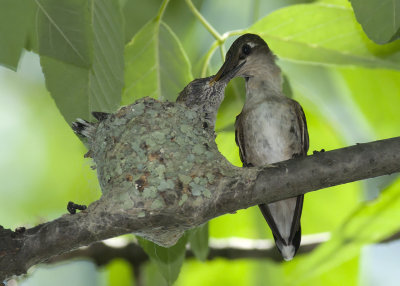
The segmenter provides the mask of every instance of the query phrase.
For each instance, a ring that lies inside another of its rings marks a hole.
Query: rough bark
[[[21,232],[0,229],[0,280],[25,273],[31,266],[47,260],[52,257],[94,242],[127,233],[135,233],[164,246],[169,246],[175,243],[185,230],[199,225],[215,217],[264,202],[271,202],[331,186],[383,175],[387,175],[400,171],[400,137],[363,144],[278,163],[260,168],[240,168],[232,166],[219,152],[214,140],[214,132],[203,124],[203,114],[195,110],[188,110],[184,105],[158,102],[152,99],[143,99],[130,106],[125,107],[106,119],[97,124],[93,139],[89,144],[103,193],[102,198],[91,204],[87,210],[74,215],[65,215],[55,220]]]

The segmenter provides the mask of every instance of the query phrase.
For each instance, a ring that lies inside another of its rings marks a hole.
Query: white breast
[[[260,166],[285,160],[292,158],[293,154],[300,153],[301,149],[301,141],[300,130],[296,115],[291,104],[288,105],[287,98],[281,98],[277,99],[267,99],[257,104],[250,108],[246,108],[243,120],[243,129],[247,162],[251,162],[255,166]]]

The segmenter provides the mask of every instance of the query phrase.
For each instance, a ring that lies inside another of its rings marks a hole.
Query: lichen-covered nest
[[[210,130],[201,110],[189,109],[182,104],[176,103],[160,102],[151,98],[144,98],[131,105],[123,107],[116,112],[97,124],[93,139],[90,143],[90,152],[96,165],[99,179],[103,194],[103,198],[108,197],[108,205],[135,214],[139,217],[145,217],[151,215],[157,219],[156,212],[162,209],[165,219],[165,212],[169,212],[179,223],[171,228],[149,226],[149,228],[138,234],[161,245],[167,246],[172,245],[177,241],[184,231],[194,225],[197,217],[204,219],[204,214],[210,206],[218,207],[205,201],[212,199],[212,192],[216,191],[218,182],[223,178],[230,175],[224,173],[222,166],[226,165],[228,172],[232,172],[232,167],[218,151],[215,141],[214,130]],[[182,214],[189,212],[196,215],[185,218]],[[184,203],[190,198],[190,203]],[[154,223],[161,226],[160,222]]]

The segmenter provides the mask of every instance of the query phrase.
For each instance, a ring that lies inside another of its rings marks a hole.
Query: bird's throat
[[[246,102],[249,101],[253,102],[256,101],[268,98],[268,97],[283,96],[282,89],[282,81],[279,73],[279,76],[274,76],[268,75],[264,77],[249,77],[246,81]]]

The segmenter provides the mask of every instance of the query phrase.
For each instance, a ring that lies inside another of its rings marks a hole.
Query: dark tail
[[[73,122],[71,126],[74,132],[79,135],[85,137],[90,138],[94,135],[95,127],[93,124],[88,122],[88,121],[78,118],[77,121]]]
[[[83,119],[79,118],[74,122],[73,122],[71,126],[74,132],[79,135],[84,137],[91,138],[94,134],[96,128],[95,126],[96,124],[91,123]],[[100,112],[92,112],[93,117],[95,117],[99,122],[105,120],[111,115],[110,113]]]
[[[301,227],[300,222],[303,203],[304,195],[300,195],[300,196],[279,201],[269,204],[260,204],[259,207],[263,215],[271,229],[275,240],[276,245],[283,258],[287,261],[293,258],[299,248],[301,240]],[[274,209],[271,209],[272,205],[275,205]],[[276,209],[280,207],[280,211]]]

